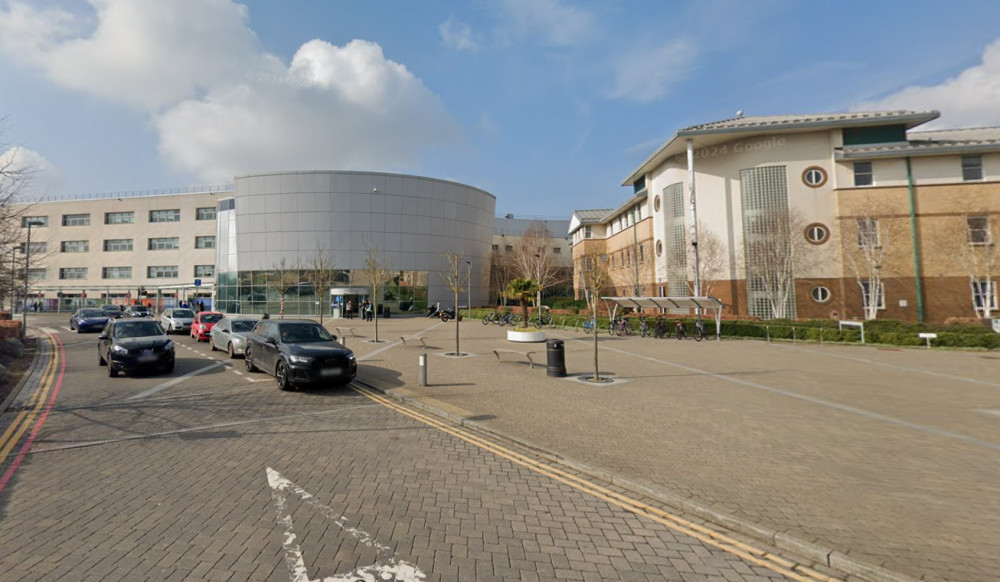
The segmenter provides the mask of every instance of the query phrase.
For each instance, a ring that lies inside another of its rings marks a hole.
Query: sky
[[[232,183],[234,175],[280,170],[359,170],[404,173],[457,181],[495,194],[497,215],[567,219],[575,209],[617,207],[632,194],[621,182],[679,128],[733,117],[739,109],[747,116],[881,109],[938,109],[943,115],[927,128],[1000,125],[1000,1],[935,1],[656,0],[582,1],[560,0],[284,0],[0,0],[0,160],[34,168],[31,196],[66,197],[89,193],[151,190]]]

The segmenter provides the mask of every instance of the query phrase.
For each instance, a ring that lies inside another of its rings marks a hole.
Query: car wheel
[[[290,381],[287,367],[284,362],[279,362],[276,367],[275,374],[276,383],[278,388],[283,391],[289,391],[293,389],[293,387]]]
[[[233,344],[230,342],[227,347],[227,351],[230,359],[235,359],[236,356]]]
[[[83,333],[83,329],[78,326],[76,328],[76,332],[79,334]]]
[[[98,364],[99,366],[103,366],[107,365],[107,363],[103,356],[102,356],[100,352],[98,354]]]
[[[175,361],[172,360],[167,364],[163,366],[163,372],[168,374],[173,372],[175,365]]]
[[[258,368],[253,364],[251,351],[248,347],[245,353],[245,367],[248,372],[257,372]]]
[[[118,373],[114,368],[111,361],[109,355],[108,360],[107,366],[108,372],[108,377],[113,378],[117,377]]]
[[[210,351],[218,351],[218,349],[215,344],[213,339],[210,337],[208,341],[209,341],[210,345]]]

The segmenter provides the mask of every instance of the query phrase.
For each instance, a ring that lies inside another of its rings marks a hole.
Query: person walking
[[[346,319],[352,319],[353,317],[352,310],[353,306],[351,301],[349,299],[346,303],[345,308],[345,315]]]

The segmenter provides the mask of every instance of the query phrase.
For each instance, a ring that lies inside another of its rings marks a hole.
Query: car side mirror
[[[108,339],[108,335],[103,333],[98,336],[99,341],[100,340],[106,340]]]
[[[267,344],[272,345],[277,345],[278,341],[274,338],[267,338],[266,341]]]
[[[333,341],[338,341],[338,336],[336,335],[332,335]]]

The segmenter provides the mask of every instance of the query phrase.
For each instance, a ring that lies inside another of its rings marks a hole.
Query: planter
[[[507,331],[507,341],[527,343],[534,343],[543,342],[546,340],[544,332],[540,331],[530,330],[523,331],[512,329]]]

